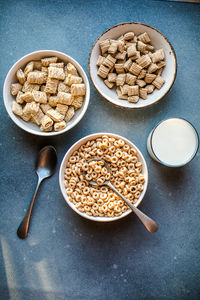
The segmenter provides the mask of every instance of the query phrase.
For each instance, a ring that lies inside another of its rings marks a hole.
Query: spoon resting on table
[[[39,153],[36,160],[35,165],[35,169],[38,176],[38,182],[32,200],[26,213],[17,231],[17,234],[19,238],[24,239],[27,237],[28,233],[31,215],[35,199],[40,185],[43,180],[53,175],[56,169],[57,161],[57,156],[55,148],[52,146],[47,146],[43,148],[42,148]]]
[[[128,205],[137,216],[149,232],[153,233],[157,231],[158,229],[158,225],[156,222],[146,215],[140,210],[132,204],[130,200],[127,199],[113,186],[109,180],[105,180],[103,184],[103,185],[107,186],[113,190],[124,202]],[[107,170],[109,171],[109,167],[107,163],[102,159],[97,157],[95,157],[90,159],[86,162],[95,161],[102,161]],[[90,180],[89,183],[94,186],[100,186],[98,183],[92,180]],[[85,173],[84,171],[83,173]]]

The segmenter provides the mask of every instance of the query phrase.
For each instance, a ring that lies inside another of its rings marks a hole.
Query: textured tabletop
[[[177,55],[178,69],[176,80],[171,90],[159,103],[141,110],[127,111],[112,106],[100,96],[90,82],[91,92],[90,104],[86,113],[80,123],[67,133],[53,138],[44,138],[31,135],[18,128],[8,116],[3,104],[3,95],[0,104],[0,156],[1,160],[0,189],[0,299],[56,299],[83,300],[150,299],[199,299],[200,287],[200,188],[199,180],[200,160],[199,152],[191,163],[182,168],[172,169],[161,166],[150,158],[146,149],[146,142],[149,132],[160,120],[170,117],[182,117],[192,122],[200,133],[199,115],[200,109],[200,4],[162,1],[112,1],[67,1],[63,0],[23,1],[1,0],[0,5],[0,70],[1,96],[4,79],[9,69],[20,57],[35,50],[44,49],[53,49],[67,53],[80,63],[88,75],[87,65],[90,50],[97,37],[108,28],[118,23],[135,21],[149,24],[165,34],[172,44]],[[147,162],[149,173],[149,186],[140,208],[159,223],[159,231],[153,235],[147,232],[136,216],[132,214],[120,221],[107,224],[100,224],[86,220],[75,214],[66,204],[59,189],[58,176],[59,166],[66,151],[74,142],[88,134],[105,131],[119,134],[131,140],[142,152]],[[57,150],[59,163],[55,175],[43,183],[35,203],[29,236],[25,241],[17,238],[16,231],[32,197],[37,180],[34,170],[34,162],[39,149],[46,144],[53,144]]]

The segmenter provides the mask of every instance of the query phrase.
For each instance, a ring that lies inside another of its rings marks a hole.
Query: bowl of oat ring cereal
[[[20,59],[12,66],[7,75],[4,83],[3,94],[5,107],[9,115],[16,125],[28,132],[36,135],[45,136],[54,136],[66,132],[76,125],[82,118],[86,111],[89,103],[90,93],[90,88],[87,76],[80,64],[67,54],[52,50],[39,50],[26,55]]]
[[[146,192],[148,183],[148,172],[145,160],[139,149],[131,142],[125,138],[116,134],[108,133],[97,133],[86,136],[78,141],[68,150],[63,159],[60,167],[59,178],[60,189],[65,200],[70,207],[78,214],[83,217],[94,221],[103,222],[107,222],[120,219],[133,212],[120,197],[104,184],[105,180],[111,182],[116,189],[127,199],[137,207],[141,202]]]
[[[151,26],[139,23],[121,23],[107,30],[100,36],[96,40],[91,50],[89,57],[88,67],[91,80],[94,86],[101,96],[114,105],[120,107],[130,109],[142,108],[153,104],[157,102],[165,96],[172,86],[175,80],[177,69],[177,62],[175,53],[171,44],[167,38],[160,32]]]

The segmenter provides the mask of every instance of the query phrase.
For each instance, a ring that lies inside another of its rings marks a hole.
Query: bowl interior
[[[23,57],[14,64],[9,71],[5,80],[4,85],[3,93],[4,101],[5,106],[8,113],[12,120],[21,128],[30,133],[43,136],[51,136],[60,134],[67,131],[78,123],[84,114],[87,108],[89,102],[90,90],[89,83],[86,74],[82,68],[74,59],[67,55],[63,53],[57,51],[47,50],[41,50],[29,54]],[[66,63],[71,62],[76,67],[86,86],[86,94],[81,108],[77,110],[74,116],[67,124],[66,129],[56,132],[41,132],[39,126],[30,122],[26,122],[15,115],[12,111],[11,105],[13,100],[16,98],[10,94],[10,88],[11,84],[17,82],[16,72],[20,68],[24,68],[27,63],[33,60],[39,60],[44,57],[48,57],[49,56],[56,56],[60,59]]]
[[[132,212],[131,208],[125,212],[120,216],[116,216],[112,218],[110,217],[99,217],[89,216],[86,214],[79,211],[71,201],[69,201],[64,184],[64,176],[65,172],[66,164],[68,161],[73,152],[77,150],[80,146],[84,144],[88,141],[103,136],[101,135],[106,135],[110,137],[120,138],[122,139],[128,144],[133,147],[137,150],[139,160],[143,163],[143,168],[142,173],[145,177],[144,189],[141,194],[138,200],[135,204],[136,207],[140,204],[146,192],[148,183],[148,171],[146,163],[144,158],[142,154],[139,150],[135,145],[125,138],[115,134],[109,133],[95,133],[97,134],[92,134],[85,137],[81,139],[73,145],[72,146],[67,152],[64,157],[61,164],[59,176],[59,182],[61,191],[65,200],[72,209],[81,216],[94,221],[103,222],[107,222],[117,220],[122,218],[126,216]]]
[[[103,33],[96,41],[92,49],[90,54],[89,65],[89,71],[91,79],[94,85],[100,94],[110,102],[118,106],[126,108],[139,108],[147,106],[152,104],[156,102],[164,96],[169,90],[173,83],[175,79],[176,73],[176,59],[175,54],[171,45],[164,35],[163,35],[155,29],[149,26],[143,24],[137,23],[123,23],[115,26]],[[142,33],[147,32],[151,39],[151,43],[155,48],[155,50],[162,48],[164,48],[166,65],[163,71],[162,76],[166,81],[162,88],[159,90],[156,89],[152,94],[148,94],[147,100],[141,100],[141,98],[137,104],[130,103],[126,100],[122,100],[118,99],[117,94],[115,88],[109,89],[104,83],[102,78],[97,75],[97,68],[96,64],[98,56],[102,53],[100,53],[99,43],[106,39],[116,39],[122,35],[130,31],[134,31],[135,34],[138,35]]]

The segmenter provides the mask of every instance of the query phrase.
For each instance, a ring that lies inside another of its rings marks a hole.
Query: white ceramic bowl
[[[106,31],[98,38],[94,44],[90,53],[88,65],[90,77],[93,84],[97,90],[106,100],[115,105],[119,107],[130,109],[140,108],[148,106],[158,101],[165,96],[172,86],[175,80],[177,68],[176,56],[171,44],[165,36],[156,29],[148,25],[143,24],[139,23],[123,23],[115,26],[111,28]],[[129,31],[133,31],[137,35],[142,33],[147,32],[150,37],[152,45],[157,49],[163,48],[165,53],[165,59],[166,65],[163,71],[162,76],[166,82],[160,90],[155,89],[153,93],[148,95],[146,100],[139,100],[137,104],[130,103],[126,100],[122,100],[118,99],[115,87],[114,89],[109,89],[104,83],[102,78],[97,75],[97,68],[96,63],[99,55],[101,54],[100,51],[99,43],[107,39],[116,39]]]
[[[67,152],[64,157],[61,164],[59,174],[59,183],[62,194],[65,200],[70,207],[77,213],[81,216],[85,218],[89,219],[93,221],[104,222],[108,222],[117,220],[122,218],[126,216],[132,212],[132,211],[133,210],[129,209],[120,216],[110,217],[100,217],[90,216],[86,214],[79,211],[75,206],[69,199],[64,185],[64,177],[66,165],[69,159],[73,152],[77,150],[80,146],[86,143],[90,140],[106,135],[110,137],[120,138],[122,139],[128,144],[132,147],[134,147],[137,151],[139,160],[143,163],[143,168],[142,173],[145,177],[144,189],[141,194],[138,200],[134,205],[137,207],[141,202],[146,192],[148,183],[148,171],[147,167],[146,162],[142,154],[136,146],[128,140],[127,139],[116,134],[110,133],[97,133],[86,136],[78,141],[73,145],[71,147]]]
[[[30,133],[41,136],[53,136],[61,134],[71,129],[81,120],[85,113],[87,109],[89,103],[90,95],[90,88],[88,79],[83,69],[78,62],[71,57],[62,52],[51,50],[39,50],[26,55],[17,61],[11,68],[8,73],[4,82],[3,93],[4,103],[7,111],[9,115],[14,122],[18,126],[22,129]],[[44,57],[48,57],[49,56],[56,56],[60,59],[66,63],[71,62],[76,67],[86,86],[86,93],[84,101],[82,107],[76,111],[74,116],[67,124],[66,128],[60,131],[56,132],[55,131],[49,132],[42,132],[38,126],[30,122],[26,122],[20,118],[15,115],[12,111],[11,106],[13,100],[16,98],[10,94],[10,88],[11,84],[17,82],[16,73],[19,68],[24,68],[27,63],[33,60],[39,60]]]

